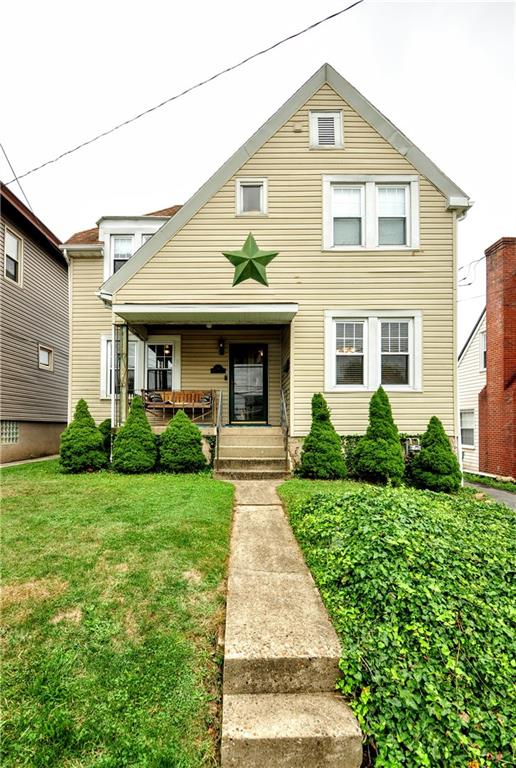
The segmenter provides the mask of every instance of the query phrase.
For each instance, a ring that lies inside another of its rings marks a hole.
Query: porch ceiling
[[[237,325],[282,324],[290,322],[298,311],[298,303],[225,304],[114,304],[112,308],[115,314],[129,322],[143,324],[150,323],[197,324],[226,324]]]

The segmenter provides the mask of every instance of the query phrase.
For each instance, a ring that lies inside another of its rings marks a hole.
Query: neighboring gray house
[[[469,336],[459,356],[458,363],[458,384],[462,456],[463,466],[466,471],[479,472],[479,394],[486,385],[486,359],[487,355],[486,334],[486,313],[484,309]]]
[[[67,261],[59,249],[60,241],[4,184],[0,183],[0,307],[0,411],[1,463],[52,454],[58,451],[60,434],[66,425],[67,416],[68,364],[69,333],[68,322],[68,270]]]

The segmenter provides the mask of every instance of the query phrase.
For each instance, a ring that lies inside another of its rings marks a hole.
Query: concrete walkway
[[[46,456],[35,458],[22,460],[0,464],[0,469],[3,469],[15,466],[33,463],[37,462],[46,461],[59,458],[59,454],[54,455]]]
[[[497,501],[497,502],[505,504],[511,508],[516,509],[516,494],[511,492],[493,488],[481,484],[466,482],[465,484],[479,492],[485,493],[485,495],[491,497]]]
[[[273,481],[249,481],[236,481],[236,498],[228,581],[223,692],[222,768],[280,768],[284,766],[359,768],[362,756],[361,734],[356,718],[334,690],[339,671],[340,644],[284,513]]]

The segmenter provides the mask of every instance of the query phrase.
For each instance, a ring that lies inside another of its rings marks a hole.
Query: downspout
[[[456,438],[456,446],[461,474],[461,485],[464,485],[463,474],[463,465],[459,410],[458,373],[457,334],[458,330],[457,323],[458,308],[457,265],[457,222],[466,215],[463,211],[459,217],[457,211],[453,211],[452,243],[453,255],[452,261],[453,263],[453,349],[452,351],[454,364],[453,369],[454,420],[454,430]]]
[[[67,381],[68,385],[67,392],[67,423],[69,424],[72,419],[72,334],[72,276],[73,262],[68,256],[66,247],[63,252],[68,268],[67,273],[68,281],[68,362]]]

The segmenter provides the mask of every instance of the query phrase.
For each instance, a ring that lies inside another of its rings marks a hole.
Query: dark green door
[[[267,373],[267,365],[268,349],[266,344],[231,344],[229,349],[230,357],[230,422],[235,423],[267,423],[268,418]]]

